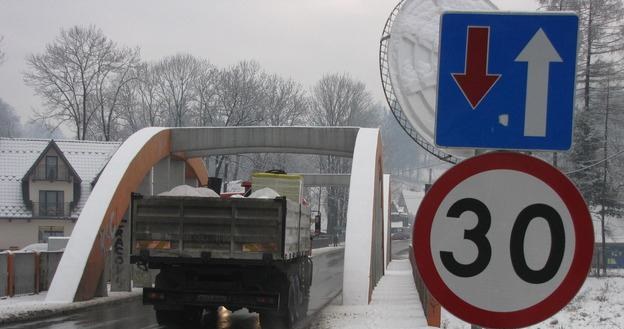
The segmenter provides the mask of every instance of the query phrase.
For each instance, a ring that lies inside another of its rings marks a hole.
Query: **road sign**
[[[474,155],[473,150],[461,149],[446,149],[442,151],[430,146],[434,144],[434,137],[435,119],[439,40],[440,17],[446,11],[453,10],[490,11],[497,10],[496,6],[489,0],[453,1],[420,0],[416,1],[402,1],[391,14],[384,29],[380,44],[380,59],[382,84],[389,104],[399,123],[415,141],[436,156],[444,158],[445,153],[461,158],[465,158]],[[384,59],[387,59],[387,69],[384,64]]]
[[[588,273],[592,258],[594,238],[590,215],[583,198],[570,180],[558,170],[541,160],[520,153],[496,152],[482,155],[461,162],[441,176],[425,196],[418,211],[413,231],[413,249],[419,271],[426,285],[436,299],[450,312],[468,322],[490,328],[514,328],[523,327],[545,320],[565,306],[581,287]]]
[[[438,146],[446,147],[534,150],[567,150],[571,147],[574,103],[577,49],[578,45],[578,17],[573,13],[530,13],[521,14],[499,13],[470,13],[448,12],[443,14],[441,21],[435,142]]]

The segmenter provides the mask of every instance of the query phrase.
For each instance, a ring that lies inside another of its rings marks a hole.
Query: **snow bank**
[[[276,191],[270,188],[266,187],[259,190],[253,192],[249,197],[250,198],[271,199],[273,199],[280,196]]]
[[[158,196],[176,196],[199,197],[207,197],[218,198],[220,197],[217,193],[212,190],[208,188],[202,187],[194,187],[187,185],[179,185],[168,191],[158,194]]]
[[[47,292],[43,292],[39,294],[19,296],[11,298],[0,299],[0,326],[14,322],[39,319],[60,314],[65,314],[87,308],[112,303],[116,303],[133,298],[139,298],[142,294],[142,289],[138,288],[134,288],[131,292],[110,292],[108,297],[97,298],[87,301],[71,303],[57,302],[45,302]]]
[[[550,318],[542,322],[527,328],[539,329],[581,328],[586,329],[619,329],[624,328],[624,277],[620,276],[614,276],[603,278],[589,277],[575,298],[562,310]],[[455,317],[443,308],[442,313],[442,327],[449,329],[459,329],[470,328],[469,324]]]

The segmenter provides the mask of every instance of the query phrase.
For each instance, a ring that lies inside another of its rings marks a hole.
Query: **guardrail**
[[[26,252],[0,253],[0,297],[12,297],[16,295],[35,294],[48,289],[60,261],[63,251],[57,251],[55,252]]]
[[[418,291],[422,307],[426,317],[428,325],[434,327],[441,327],[441,306],[437,300],[432,296],[427,288],[424,283],[417,268],[413,250],[410,246],[409,250],[409,254],[410,262],[412,267],[412,271],[417,290]]]

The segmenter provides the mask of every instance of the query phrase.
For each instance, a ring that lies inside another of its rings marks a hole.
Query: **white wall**
[[[12,247],[16,247],[20,249],[30,244],[38,242],[38,234],[40,226],[63,226],[65,236],[70,236],[74,226],[74,222],[72,220],[60,219],[39,220],[19,219],[7,220],[9,219],[0,219],[0,249],[8,249]]]

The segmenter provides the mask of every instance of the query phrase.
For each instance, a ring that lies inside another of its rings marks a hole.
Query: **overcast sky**
[[[32,110],[42,106],[40,101],[23,82],[22,74],[26,69],[24,58],[28,54],[39,53],[57,36],[61,28],[93,24],[102,29],[107,36],[121,45],[141,48],[142,59],[156,60],[164,56],[180,53],[188,53],[208,59],[212,63],[221,67],[233,64],[240,60],[251,59],[258,61],[266,71],[295,79],[308,88],[326,73],[345,72],[365,83],[377,101],[384,101],[379,75],[378,56],[379,38],[388,15],[399,0],[143,0],[53,0],[0,0],[0,35],[4,36],[2,47],[7,56],[6,62],[0,66],[0,98],[14,107],[24,120],[31,116]],[[503,10],[534,10],[536,6],[534,0],[493,0]]]

